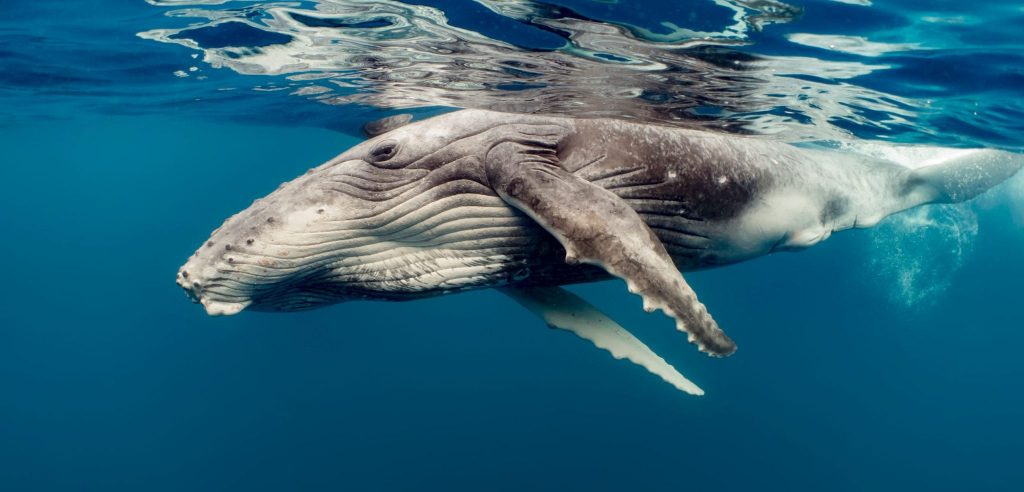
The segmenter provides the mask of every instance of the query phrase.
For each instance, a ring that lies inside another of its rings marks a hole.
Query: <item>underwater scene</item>
[[[775,490],[786,491],[1024,491],[1024,318],[1024,3],[1008,1],[888,0],[210,0],[10,1],[0,17],[0,211],[5,280],[0,287],[0,491],[274,491]]]

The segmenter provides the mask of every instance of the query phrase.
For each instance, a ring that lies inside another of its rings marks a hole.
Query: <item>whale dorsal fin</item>
[[[644,368],[680,390],[693,395],[704,395],[703,390],[682,375],[671,365],[628,331],[582,298],[560,287],[534,287],[528,288],[506,287],[498,289],[541,318],[552,328],[567,330],[592,343],[598,348],[608,351],[615,359],[625,359]]]
[[[700,350],[713,355],[730,355],[736,346],[717,325],[673,263],[663,244],[630,206],[613,193],[568,172],[558,166],[556,147],[563,130],[555,126],[537,125],[530,128],[517,128],[519,135],[492,147],[486,156],[487,177],[494,190],[510,205],[524,212],[554,236],[566,250],[566,261],[570,264],[580,262],[599,266],[611,274],[626,281],[629,291],[642,297],[646,311],[660,309],[675,320],[678,329],[687,333]]]
[[[368,122],[363,125],[362,130],[365,135],[370,138],[378,136],[406,125],[412,121],[414,115],[406,113],[389,116]]]

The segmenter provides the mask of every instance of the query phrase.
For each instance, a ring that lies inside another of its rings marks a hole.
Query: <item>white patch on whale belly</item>
[[[829,237],[832,231],[831,227],[822,223],[820,219],[822,206],[821,201],[812,196],[799,192],[784,190],[775,192],[763,198],[746,210],[729,229],[724,255],[742,258],[758,255],[777,250],[791,250],[809,247]]]

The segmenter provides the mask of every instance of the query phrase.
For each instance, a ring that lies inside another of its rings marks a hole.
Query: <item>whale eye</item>
[[[386,140],[376,145],[369,153],[369,159],[371,162],[378,163],[386,161],[392,158],[397,153],[398,143],[392,140]]]

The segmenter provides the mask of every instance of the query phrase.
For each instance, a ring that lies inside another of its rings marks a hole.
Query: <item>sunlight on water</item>
[[[364,104],[382,108],[449,106],[585,116],[615,116],[770,135],[789,141],[848,138],[852,128],[871,134],[908,126],[924,104],[847,82],[890,66],[853,60],[822,60],[810,57],[753,55],[733,49],[751,43],[750,35],[767,25],[792,22],[802,10],[777,1],[715,1],[697,5],[701,14],[689,27],[666,21],[655,28],[591,19],[566,7],[524,0],[481,0],[477,3],[501,17],[537,31],[550,46],[516,44],[451,24],[443,11],[433,7],[391,1],[323,0],[317,2],[254,3],[240,9],[192,8],[170,11],[166,14],[195,22],[185,27],[141,32],[140,37],[200,49],[204,62],[243,74],[282,76],[281,89],[331,105]],[[861,42],[857,50],[880,50],[883,45]],[[186,2],[153,1],[154,5],[180,5]],[[709,19],[721,21],[710,31]]]

